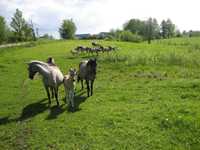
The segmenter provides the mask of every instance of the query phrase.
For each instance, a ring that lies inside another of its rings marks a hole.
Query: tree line
[[[23,18],[22,11],[21,11],[18,9],[16,9],[16,11],[14,15],[11,19],[11,21],[10,26],[8,26],[4,18],[5,17],[0,16],[0,44],[3,43],[21,42],[22,41],[31,41],[36,40],[36,36],[35,31],[33,26],[33,22],[29,23]]]
[[[149,19],[142,21],[144,20],[136,19],[131,19],[124,24],[122,30],[111,30],[110,34],[111,36],[112,37],[120,40],[127,41],[139,42],[143,40],[147,40],[149,44],[150,43],[152,42],[150,41],[154,39],[169,38],[177,36],[180,36],[180,32],[178,29],[177,30],[175,25],[170,19],[164,20],[162,21],[160,25],[158,23],[156,19],[154,18],[149,18]]]
[[[35,41],[39,38],[49,39],[53,39],[53,36],[52,36],[48,34],[47,33],[42,36],[38,37],[38,33],[38,29],[35,29],[33,24],[32,21],[30,23],[28,22],[24,19],[22,11],[21,11],[18,9],[17,8],[13,16],[9,25],[6,22],[4,17],[2,16],[0,16],[0,44],[5,43],[10,43],[26,41]],[[75,24],[72,19],[68,19],[70,20],[63,20],[63,21],[59,29],[60,37],[64,39],[74,39],[75,37],[76,28]]]
[[[200,31],[190,31],[188,32],[184,31],[181,33],[176,27],[176,26],[170,19],[164,20],[159,24],[158,25],[158,21],[154,18],[150,18],[146,20],[135,19],[131,19],[128,21],[124,23],[122,31],[118,29],[116,30],[113,29],[108,32],[106,36],[102,37],[105,38],[112,40],[130,41],[134,42],[138,42],[146,40],[149,43],[151,43],[151,40],[158,39],[164,39],[168,38],[186,36],[190,37],[195,36],[200,36]],[[10,26],[8,26],[4,18],[5,17],[0,16],[0,44],[5,43],[17,42],[26,41],[33,41],[37,40],[38,36],[38,30],[34,28],[32,21],[30,23],[26,21],[23,17],[23,12],[18,9],[16,9],[16,11],[11,19]],[[63,20],[58,30],[59,34],[62,39],[75,39],[75,35],[77,28],[75,24],[72,19],[65,19],[67,20]],[[53,39],[53,36],[47,35],[49,34],[45,34],[39,38]],[[98,36],[87,37],[90,39],[93,38],[98,38]]]

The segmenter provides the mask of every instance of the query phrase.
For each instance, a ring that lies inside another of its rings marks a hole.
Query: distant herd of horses
[[[81,82],[82,90],[83,88],[83,80],[85,80],[87,87],[87,95],[88,97],[92,95],[93,93],[93,84],[96,77],[96,73],[97,63],[96,58],[91,58],[87,60],[81,61],[79,64],[78,71],[75,70],[77,69],[70,68],[67,75],[63,75],[59,68],[55,63],[54,59],[51,57],[49,57],[46,62],[35,60],[29,62],[28,65],[29,78],[33,80],[35,75],[38,73],[42,75],[42,79],[44,86],[45,87],[49,102],[49,106],[51,103],[51,98],[55,98],[58,106],[59,106],[58,95],[58,90],[60,85],[63,84],[64,86],[66,97],[66,103],[68,103],[68,107],[73,109],[74,110],[75,105],[74,105],[75,85],[76,79]]]
[[[111,46],[105,47],[100,44],[96,42],[92,42],[92,46],[94,47],[81,46],[77,46],[74,50],[70,51],[74,54],[75,53],[96,53],[98,55],[99,52],[105,53],[103,52],[110,52],[115,51],[119,48]]]

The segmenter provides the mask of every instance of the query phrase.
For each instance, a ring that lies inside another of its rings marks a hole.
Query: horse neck
[[[74,78],[75,77],[72,77],[69,73],[69,80],[73,82]]]
[[[50,72],[47,67],[44,66],[40,64],[35,65],[38,67],[38,72],[44,77],[48,76],[50,73]]]

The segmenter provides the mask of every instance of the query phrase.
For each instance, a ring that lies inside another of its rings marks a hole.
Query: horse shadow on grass
[[[10,118],[9,116],[0,118],[0,125],[1,125],[13,122],[18,122],[26,120],[35,116],[43,112],[49,108],[47,102],[46,104],[47,99],[43,99],[39,101],[28,105],[23,108],[21,115],[17,118]]]
[[[64,104],[60,106],[54,106],[50,108],[49,107],[50,112],[46,119],[47,120],[49,120],[56,119],[58,116],[59,115],[65,111],[66,109],[65,107],[64,109]]]
[[[9,116],[4,117],[0,118],[0,125],[2,125],[15,121],[14,119],[9,119]]]
[[[68,109],[67,110],[64,104],[63,104],[59,106],[55,106],[49,107],[47,99],[43,99],[37,102],[29,104],[23,108],[21,115],[17,118],[10,118],[10,116],[2,117],[0,117],[0,125],[2,125],[14,122],[19,122],[24,121],[28,119],[32,118],[44,112],[49,109],[49,114],[46,119],[46,120],[50,120],[55,119],[61,114],[65,111],[68,110],[69,112],[73,112],[80,111],[79,105],[84,102],[87,98],[86,96],[82,96],[84,93],[84,91],[78,91],[74,98],[75,102],[75,109],[72,109],[68,107]],[[64,99],[63,99],[64,101],[66,100]]]
[[[23,108],[21,115],[18,119],[19,121],[23,121],[33,117],[41,113],[42,113],[48,109],[49,109],[48,102],[47,104],[47,99],[43,99],[39,101],[28,105]]]
[[[75,107],[74,108],[67,106],[67,108],[68,112],[72,112],[73,113],[81,110],[81,108],[79,107],[81,103],[86,102],[84,101],[88,98],[87,97],[82,95],[86,92],[84,91],[78,90],[80,91],[76,91],[76,93],[74,97],[74,103]],[[63,101],[66,103],[66,101],[64,97]]]
[[[0,118],[0,125],[1,125],[14,122],[19,122],[24,121],[28,119],[32,118],[44,112],[49,109],[50,111],[50,113],[48,117],[52,119],[58,118],[56,117],[63,112],[64,112],[64,108],[63,107],[59,108],[61,106],[55,106],[49,107],[48,101],[47,99],[43,99],[39,101],[34,103],[29,104],[23,108],[23,109],[20,116],[17,118],[11,118],[8,116]]]
[[[50,108],[50,112],[47,118],[45,119],[49,120],[56,119],[58,116],[59,115],[65,111],[67,109],[67,111],[70,112],[74,113],[74,112],[82,110],[79,107],[80,104],[84,102],[85,102],[85,101],[87,97],[81,95],[85,94],[84,93],[84,91],[77,91],[79,92],[75,95],[74,100],[75,108],[73,109],[70,107],[68,105],[66,109],[65,105],[64,104],[60,106],[54,106]],[[63,100],[66,104],[66,99],[64,98],[63,99]]]

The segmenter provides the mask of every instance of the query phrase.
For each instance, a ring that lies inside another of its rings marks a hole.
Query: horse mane
[[[48,65],[48,63],[41,61],[36,60],[32,60],[32,62],[31,60],[29,64],[37,64],[47,67]]]
[[[30,60],[29,67],[30,67],[34,65],[39,65],[43,67],[48,70],[52,67],[53,67],[53,69],[57,70],[61,71],[60,70],[56,65],[52,65],[45,62],[36,60],[32,60],[31,62]]]

